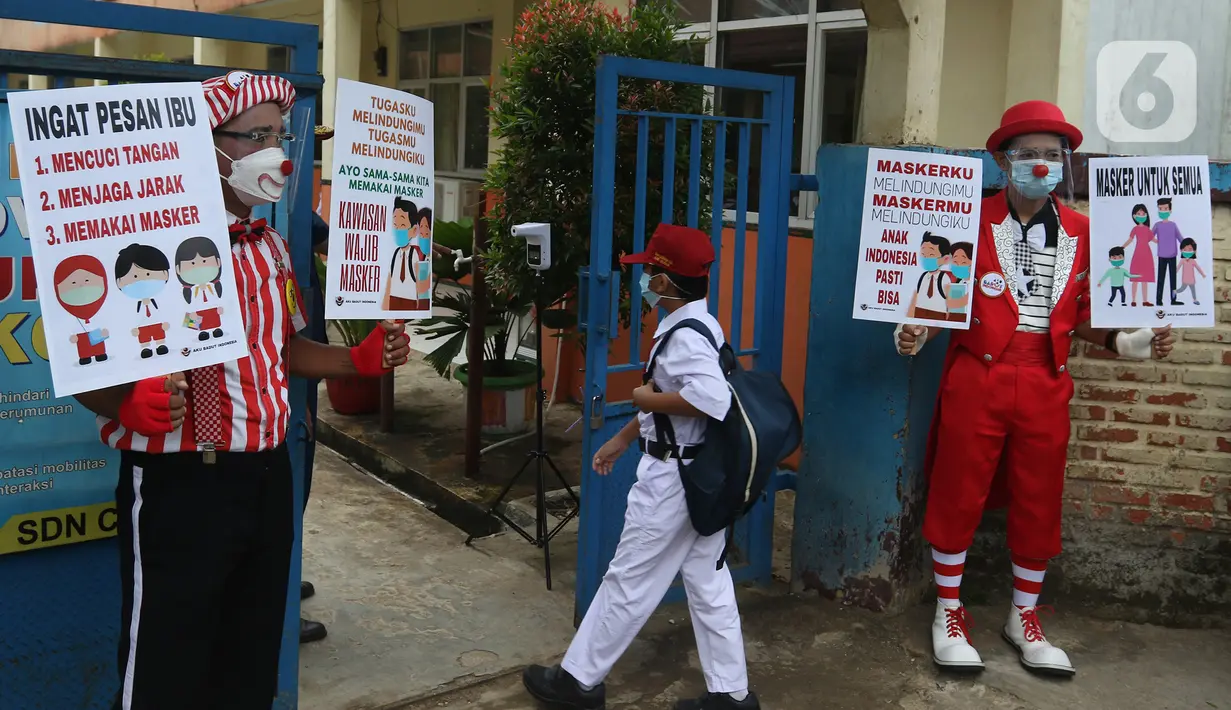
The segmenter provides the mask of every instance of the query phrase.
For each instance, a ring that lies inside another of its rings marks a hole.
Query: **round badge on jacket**
[[[1006,279],[1002,273],[994,271],[986,272],[980,279],[979,288],[983,295],[990,297],[999,297],[1003,295],[1006,289]]]

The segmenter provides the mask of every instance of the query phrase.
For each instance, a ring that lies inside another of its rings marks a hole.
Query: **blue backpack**
[[[677,458],[691,523],[699,535],[708,536],[726,529],[728,533],[727,546],[718,562],[719,570],[725,562],[735,522],[749,511],[764,492],[778,465],[800,445],[802,428],[795,404],[779,377],[769,372],[744,370],[729,343],[719,346],[708,327],[697,319],[688,319],[674,326],[661,337],[645,373],[645,381],[650,383],[658,353],[663,350],[674,333],[685,328],[701,333],[718,352],[720,364],[731,393],[731,405],[724,419],[708,418],[703,443],[696,447],[688,464]],[[653,414],[658,443],[678,451],[674,429],[667,415]]]

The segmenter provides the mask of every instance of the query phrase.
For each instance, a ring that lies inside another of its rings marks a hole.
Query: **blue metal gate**
[[[646,344],[640,325],[640,266],[624,274],[615,263],[614,233],[632,233],[632,251],[644,249],[647,229],[659,221],[709,229],[718,258],[711,276],[709,310],[724,322],[728,338],[748,367],[781,372],[794,83],[792,78],[620,57],[601,57],[598,65],[590,265],[582,274],[586,366],[584,454],[582,464],[582,505],[575,614],[579,622],[595,595],[616,548],[623,524],[627,495],[634,480],[638,454],[633,446],[608,475],[600,477],[591,468],[594,452],[636,414],[630,401],[608,401],[612,380],[636,378],[643,369]],[[738,118],[705,113],[687,114],[626,110],[619,105],[621,82],[673,82],[707,87],[719,95],[732,90],[762,99],[760,117]],[[736,581],[768,582],[771,573],[773,498],[771,493],[738,525],[731,565]],[[636,155],[632,165],[621,165],[616,152],[622,125],[635,127]],[[616,207],[617,175],[635,176],[633,204]],[[652,214],[646,186],[662,184],[661,214]],[[755,252],[748,252],[750,210],[758,212]],[[745,268],[755,268],[755,294],[745,294]],[[743,322],[746,300],[754,299],[752,324]],[[683,588],[677,582],[666,598],[671,601],[683,598]],[[702,213],[703,189],[711,192],[711,208]],[[734,233],[724,240],[724,216],[730,218]],[[631,327],[622,335],[620,320],[631,315]],[[687,172],[687,184],[677,173],[677,161]],[[754,138],[760,142],[760,156],[752,155]],[[651,165],[650,154],[661,155],[661,165]],[[723,286],[722,272],[730,272],[730,287]],[[627,341],[614,353],[613,343]]]
[[[77,708],[105,710],[112,706],[119,681],[115,665],[121,606],[117,546],[114,538],[0,556],[0,678],[0,708]],[[311,25],[84,0],[25,0],[2,3],[0,18],[232,41],[258,41],[289,48],[291,73],[286,74],[301,96],[292,119],[297,131],[313,125],[314,99],[324,83],[317,73],[318,28]],[[198,81],[224,73],[228,68],[7,50],[0,50],[0,138],[6,138],[0,165],[8,165],[8,76],[25,74],[54,77],[55,88],[71,86],[74,79],[138,82]],[[0,267],[12,271],[0,274],[0,291],[22,294],[22,298],[0,306],[0,316],[8,323],[11,307],[21,307],[23,319],[4,334],[34,343],[31,350],[38,353],[41,336],[37,301],[27,298],[34,284],[22,284],[27,272],[13,266],[30,255],[17,179],[8,169],[0,175],[0,255]],[[70,416],[63,420],[53,442],[0,434],[0,452],[7,458],[38,461],[46,449],[68,444],[108,464],[91,472],[114,489],[119,459],[98,445],[92,417]],[[280,710],[297,708],[301,504],[295,504],[296,533],[285,622],[278,697],[273,706]],[[310,242],[312,179],[299,179],[294,191],[278,207],[275,217],[289,240],[295,271],[305,275],[312,267]],[[292,388],[291,452],[297,502],[303,500],[306,382],[295,379]],[[33,366],[19,373],[23,387],[51,387],[45,359],[25,357],[23,362],[0,363]],[[311,166],[312,139],[288,144],[296,164]],[[42,403],[53,407],[74,405],[67,399]],[[6,366],[0,373],[10,379],[17,376]]]

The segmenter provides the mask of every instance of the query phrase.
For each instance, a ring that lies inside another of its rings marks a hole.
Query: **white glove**
[[[916,340],[913,348],[909,355],[915,355],[922,349],[928,337],[929,329],[925,327],[922,333],[916,336]],[[900,352],[899,347],[899,337],[907,326],[900,324],[894,329],[894,350]]]
[[[1156,334],[1149,327],[1129,332],[1122,331],[1117,334],[1116,341],[1117,352],[1120,357],[1137,360],[1151,360],[1152,344]]]

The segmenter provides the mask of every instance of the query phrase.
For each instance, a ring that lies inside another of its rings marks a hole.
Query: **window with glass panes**
[[[399,88],[433,101],[435,113],[435,169],[438,174],[479,177],[487,166],[489,125],[488,120],[489,93],[485,82],[490,78],[492,57],[492,22],[476,22],[464,24],[402,31],[400,39]]]
[[[794,151],[791,157],[791,172],[813,173],[817,148],[823,143],[840,143],[856,141],[867,51],[867,25],[858,0],[672,0],[682,20],[690,24],[680,34],[704,42],[704,54],[696,57],[697,64],[794,77],[795,81]],[[762,97],[746,91],[719,91],[714,98],[715,112],[729,116],[749,118],[761,117]],[[809,229],[816,204],[815,193],[791,193],[791,225]],[[748,210],[755,213],[759,202],[759,160],[750,160]],[[728,156],[736,155],[737,131],[728,134]],[[752,133],[751,156],[760,155],[759,130]],[[734,195],[728,195],[728,210],[734,207]]]

